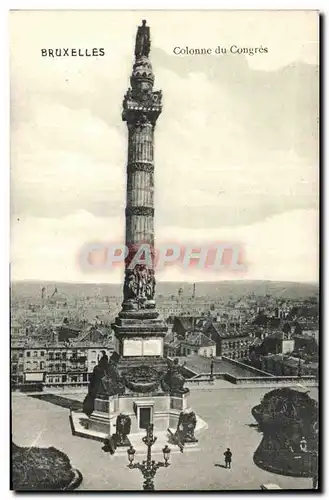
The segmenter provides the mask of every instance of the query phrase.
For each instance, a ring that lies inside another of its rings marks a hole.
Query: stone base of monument
[[[72,433],[77,436],[102,441],[116,433],[116,421],[119,414],[129,415],[131,421],[131,430],[128,437],[134,447],[146,433],[146,429],[151,422],[154,426],[154,433],[158,438],[157,443],[157,447],[170,443],[170,437],[167,428],[175,434],[181,411],[188,409],[188,404],[187,400],[188,394],[184,394],[179,396],[163,395],[133,395],[111,396],[106,399],[95,399],[95,412],[88,418],[84,413],[78,412],[72,412],[70,416],[71,422]],[[195,430],[197,435],[208,427],[206,423],[198,415]],[[197,442],[193,443],[186,443],[185,450],[197,447]],[[121,449],[126,450],[123,446]]]

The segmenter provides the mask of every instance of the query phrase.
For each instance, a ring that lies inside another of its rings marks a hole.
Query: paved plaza
[[[219,389],[192,388],[189,403],[200,417],[208,423],[208,429],[199,435],[198,449],[181,454],[177,451],[172,454],[170,467],[158,471],[155,482],[157,490],[259,490],[262,483],[274,483],[285,489],[312,489],[312,479],[287,477],[274,474],[259,469],[253,462],[253,454],[261,440],[261,435],[255,427],[249,427],[255,423],[250,411],[270,389],[262,388],[226,388]],[[12,402],[13,440],[17,445],[46,447],[53,446],[65,452],[69,457],[73,466],[81,471],[84,478],[79,490],[142,490],[142,474],[137,470],[130,470],[126,467],[127,459],[125,454],[112,455],[103,452],[99,442],[72,436],[69,421],[69,410],[60,406],[21,394],[13,394]],[[232,470],[223,469],[223,454],[227,447],[231,448],[233,455]],[[67,397],[77,400],[82,400],[82,393]],[[317,390],[313,387],[310,391],[311,397],[317,398]],[[153,458],[160,460],[162,455],[156,454]],[[140,455],[135,458],[140,461],[144,456]]]

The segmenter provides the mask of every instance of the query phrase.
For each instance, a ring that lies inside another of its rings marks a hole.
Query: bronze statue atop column
[[[137,32],[136,36],[135,49],[135,55],[136,59],[137,59],[144,56],[148,57],[150,50],[150,28],[146,26],[146,22],[144,19],[142,22],[142,26],[139,26]]]

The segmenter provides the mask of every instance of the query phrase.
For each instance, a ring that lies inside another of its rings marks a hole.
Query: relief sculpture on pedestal
[[[154,297],[155,291],[155,282],[154,271],[148,268],[144,265],[137,265],[132,269],[127,269],[125,277],[124,290],[124,304],[130,309],[149,309],[155,307]]]

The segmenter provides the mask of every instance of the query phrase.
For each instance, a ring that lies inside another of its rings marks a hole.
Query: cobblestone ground
[[[172,455],[171,466],[166,469],[160,469],[156,476],[156,490],[259,490],[262,483],[274,483],[285,489],[312,489],[312,479],[286,477],[269,473],[258,468],[253,462],[253,454],[261,440],[261,434],[249,424],[255,423],[250,411],[269,389],[263,388],[242,388],[214,390],[204,390],[195,388],[191,391],[190,404],[201,418],[208,423],[208,429],[199,435],[199,451]],[[125,455],[111,455],[101,450],[101,443],[72,436],[68,418],[69,412],[65,408],[21,394],[14,394],[12,400],[13,439],[16,444],[24,446],[54,446],[65,452],[70,458],[72,465],[80,470],[83,475],[83,481],[79,489],[84,490],[140,490],[142,486],[141,473],[137,470],[129,470],[126,466],[127,460]],[[228,446],[233,451],[233,462],[231,471],[220,467],[223,463],[223,453]],[[316,389],[310,389],[311,396],[316,398]],[[161,459],[158,455],[154,459]]]

